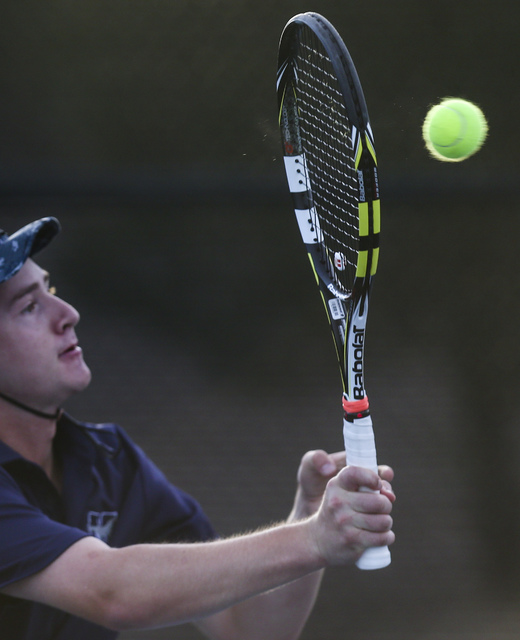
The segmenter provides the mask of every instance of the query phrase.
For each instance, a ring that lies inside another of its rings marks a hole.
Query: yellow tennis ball
[[[456,162],[464,160],[479,150],[486,139],[488,128],[486,119],[481,109],[471,102],[457,98],[445,98],[438,104],[432,107],[427,114],[422,129],[422,133],[427,148],[433,157],[441,161]]]

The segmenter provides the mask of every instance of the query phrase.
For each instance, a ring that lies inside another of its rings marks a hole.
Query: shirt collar
[[[10,447],[4,443],[5,442],[0,441],[0,467],[14,460],[19,459],[23,459],[23,457],[18,453]]]
[[[98,431],[103,432],[102,426],[97,428],[93,425],[84,425],[78,422],[64,412],[58,421],[56,434],[54,442],[54,447],[59,448],[81,450],[83,456],[93,461],[96,455],[96,449],[101,447],[105,453],[111,456],[116,455],[118,448],[116,442],[112,442],[105,437],[101,437],[101,432],[98,436]],[[15,460],[26,460],[23,456],[0,440],[0,467]]]

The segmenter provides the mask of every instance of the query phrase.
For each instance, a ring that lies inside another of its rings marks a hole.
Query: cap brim
[[[21,268],[28,258],[34,255],[46,247],[59,232],[61,228],[59,221],[55,218],[51,217],[47,217],[35,221],[25,226],[10,236],[4,235],[0,237],[0,283],[9,279],[15,275]]]

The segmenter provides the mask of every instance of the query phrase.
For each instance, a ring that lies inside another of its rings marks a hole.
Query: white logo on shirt
[[[87,532],[91,534],[105,542],[108,542],[112,529],[118,517],[118,512],[101,512],[89,511],[87,515]]]

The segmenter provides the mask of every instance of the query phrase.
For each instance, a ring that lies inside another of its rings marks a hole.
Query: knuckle
[[[329,501],[329,505],[331,510],[334,511],[339,511],[343,505],[343,501],[340,497],[340,496],[334,494],[330,496]]]

